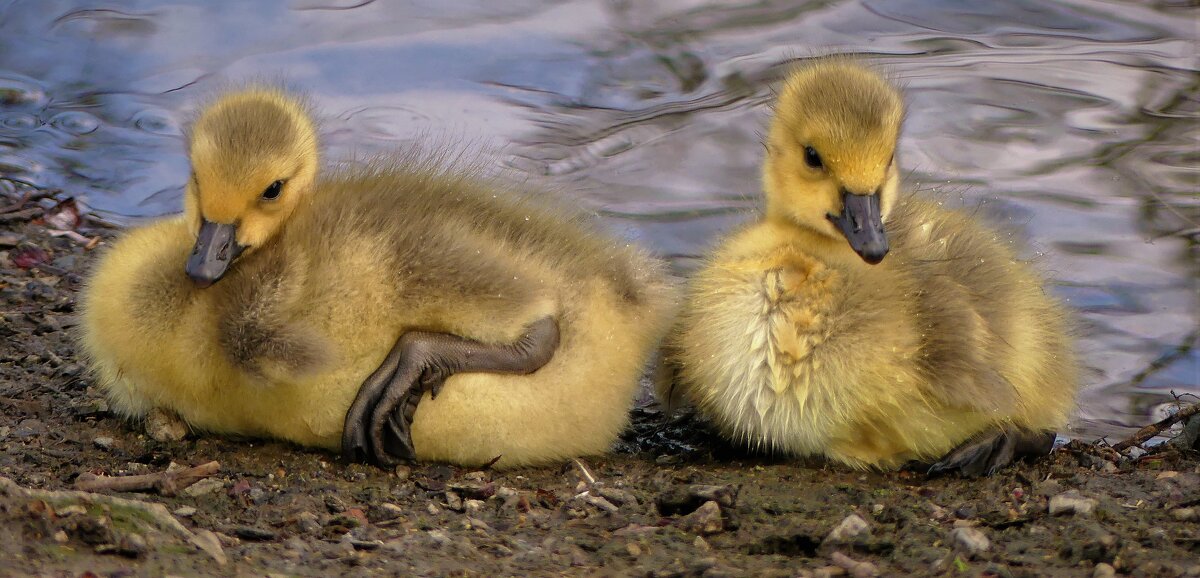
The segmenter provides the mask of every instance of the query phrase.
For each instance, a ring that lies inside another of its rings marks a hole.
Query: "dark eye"
[[[284,182],[283,180],[276,180],[269,185],[262,193],[261,198],[265,200],[274,200],[280,196]]]
[[[808,166],[815,169],[819,169],[823,167],[823,163],[821,157],[814,148],[810,146],[805,146],[805,161]]]

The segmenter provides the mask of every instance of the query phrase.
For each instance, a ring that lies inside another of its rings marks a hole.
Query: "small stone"
[[[631,542],[626,544],[626,550],[629,555],[634,558],[638,557],[642,554],[642,550],[640,546],[636,543]]]
[[[185,517],[191,517],[197,513],[197,508],[190,506],[183,506],[178,508],[173,512],[176,516]]]
[[[156,408],[150,411],[146,417],[145,426],[146,433],[154,440],[160,442],[173,442],[181,440],[188,434],[188,427],[176,414]]]
[[[211,556],[219,565],[223,565],[227,563],[227,557],[223,550],[219,537],[211,531],[206,529],[197,529],[190,541],[203,551]]]
[[[223,480],[212,478],[207,478],[199,481],[183,490],[183,493],[191,497],[198,497],[223,490],[225,484]]]
[[[55,514],[59,517],[66,517],[74,515],[83,515],[87,513],[86,508],[78,504],[71,504],[55,510]]]
[[[430,501],[427,505],[426,511],[431,515],[435,516],[441,514],[441,509],[437,505]]]
[[[1117,575],[1114,567],[1109,564],[1101,562],[1095,565],[1092,576],[1095,578],[1113,578]]]
[[[616,488],[600,487],[594,493],[619,506],[634,506],[638,505],[637,499],[632,493]]]
[[[404,514],[404,509],[395,504],[389,503],[382,503],[375,509],[380,520],[389,520],[397,518]]]
[[[263,541],[274,540],[276,537],[276,533],[270,530],[249,526],[238,526],[233,529],[234,533],[238,538],[254,541]]]
[[[850,541],[862,534],[869,532],[869,526],[865,520],[856,514],[851,514],[845,518],[829,533],[825,539],[825,543],[840,543]]]
[[[1097,502],[1093,499],[1084,497],[1077,491],[1071,490],[1054,496],[1049,500],[1049,511],[1050,515],[1069,514],[1090,515],[1095,507]]]
[[[483,510],[486,504],[484,501],[480,500],[469,499],[463,501],[463,508],[466,513],[471,514],[476,514]]]
[[[846,570],[838,566],[827,566],[825,567],[819,568],[813,573],[814,578],[832,578],[845,575],[847,574]]]
[[[399,481],[403,481],[408,479],[411,475],[413,469],[407,465],[401,464],[396,466],[394,470],[394,474]]]
[[[115,439],[111,437],[107,436],[99,436],[93,439],[93,444],[97,447],[101,449],[107,450],[111,450],[115,444]]]
[[[53,534],[53,538],[55,542],[62,544],[68,542],[69,538],[65,531],[59,530]]]
[[[430,530],[426,532],[428,536],[434,543],[444,547],[452,545],[454,542],[447,534],[447,533],[441,530]]]
[[[1200,510],[1194,507],[1186,507],[1184,508],[1178,508],[1171,511],[1171,516],[1176,520],[1184,522],[1200,520]]]
[[[694,532],[703,535],[715,534],[723,531],[724,523],[719,505],[714,501],[707,501],[693,512],[679,519],[679,526],[685,530]]]
[[[855,560],[840,552],[833,552],[831,558],[834,563],[855,578],[871,578],[879,575],[879,570],[875,565],[869,562]]]
[[[147,542],[139,533],[129,533],[122,538],[118,545],[118,551],[123,555],[135,558],[140,557],[146,553],[149,549]]]
[[[990,541],[986,535],[979,529],[966,527],[968,528],[955,528],[950,533],[950,540],[955,547],[971,555],[975,555],[987,551],[990,547]]]
[[[311,512],[306,511],[300,513],[297,517],[297,522],[299,527],[302,532],[311,534],[321,532],[321,525],[318,516]]]
[[[491,532],[494,530],[491,526],[481,519],[468,516],[465,525],[466,529],[477,529],[486,532]]]
[[[447,507],[451,510],[456,511],[463,511],[463,501],[458,495],[458,494],[452,491],[446,491],[444,495],[445,497]]]
[[[702,551],[706,551],[710,550],[710,546],[704,538],[700,536],[696,536],[695,540],[693,542],[693,546],[698,549]]]

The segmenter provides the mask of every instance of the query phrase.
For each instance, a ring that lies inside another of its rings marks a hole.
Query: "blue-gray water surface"
[[[1163,413],[1173,393],[1200,393],[1198,238],[1200,234],[1200,75],[1197,71],[1198,14],[1189,2],[920,0],[810,1],[597,0],[437,1],[338,0],[212,1],[0,0],[0,173],[72,193],[96,213],[127,222],[178,211],[188,168],[180,129],[202,99],[223,87],[255,79],[278,81],[311,94],[323,117],[323,134],[331,159],[355,159],[429,138],[470,144],[498,169],[550,184],[601,214],[617,231],[659,252],[685,273],[719,234],[752,217],[758,202],[758,165],[772,87],[795,59],[837,51],[862,54],[889,69],[906,86],[909,108],[899,156],[912,187],[942,191],[950,203],[975,208],[1025,239],[1035,262],[1053,281],[1052,290],[1079,312],[1085,387],[1070,436],[1118,435]]]

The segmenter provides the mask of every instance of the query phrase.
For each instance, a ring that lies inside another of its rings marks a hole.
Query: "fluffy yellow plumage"
[[[373,164],[319,174],[316,130],[303,102],[273,89],[251,89],[224,96],[205,108],[189,133],[193,174],[186,191],[185,214],[129,231],[100,261],[82,296],[82,345],[99,383],[120,413],[137,418],[155,407],[174,411],[195,429],[279,438],[310,446],[338,449],[348,408],[366,379],[406,331],[444,332],[491,344],[518,340],[527,325],[548,315],[556,320],[561,335],[551,360],[531,375],[465,373],[452,376],[436,399],[422,398],[411,429],[417,458],[479,465],[501,455],[501,467],[535,463],[605,451],[623,427],[643,366],[669,324],[675,297],[660,264],[640,251],[607,238],[578,216],[537,198],[418,153],[376,160]],[[227,245],[214,244],[204,261],[200,240],[226,237]]]
[[[674,387],[731,437],[755,447],[797,455],[821,455],[857,467],[894,467],[914,459],[926,463],[947,455],[934,469],[959,469],[970,475],[991,471],[1023,453],[1048,450],[1047,431],[1064,425],[1073,406],[1077,375],[1064,309],[1044,291],[1041,279],[992,231],[962,213],[901,193],[894,153],[904,108],[899,92],[877,73],[846,59],[823,59],[794,71],[781,91],[768,137],[763,179],[767,205],[765,218],[726,239],[694,278],[671,348],[679,382]]]

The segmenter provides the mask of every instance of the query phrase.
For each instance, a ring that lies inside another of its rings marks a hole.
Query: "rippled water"
[[[1196,56],[1199,12],[1184,2],[885,0],[851,2],[635,0],[402,2],[379,0],[208,1],[0,0],[0,173],[63,189],[117,219],[176,212],[187,171],[180,129],[198,100],[227,84],[255,78],[279,79],[313,94],[325,118],[323,129],[332,158],[366,155],[432,134],[475,144],[499,165],[554,182],[603,214],[619,230],[669,257],[685,272],[718,234],[752,216],[757,203],[757,170],[771,87],[793,59],[836,50],[866,54],[891,69],[905,83],[910,107],[901,148],[912,186],[948,190],[954,200],[1006,223],[1034,244],[1031,254],[1055,280],[1054,289],[1081,313],[1087,387],[1073,433],[1085,436],[1112,435],[1161,411],[1171,391],[1200,393],[1197,239],[1200,234],[1200,82]]]

